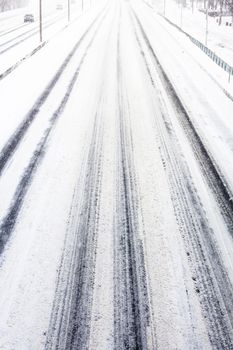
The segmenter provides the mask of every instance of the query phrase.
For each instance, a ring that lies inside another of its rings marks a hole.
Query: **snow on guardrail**
[[[162,17],[168,22],[175,27],[181,32],[184,34],[197,46],[207,55],[208,55],[210,59],[211,59],[220,67],[225,70],[228,74],[228,80],[230,83],[230,78],[232,74],[233,76],[233,67],[227,63],[223,60],[211,50],[206,46],[198,40],[182,29],[177,25],[173,22],[161,14],[158,14]]]

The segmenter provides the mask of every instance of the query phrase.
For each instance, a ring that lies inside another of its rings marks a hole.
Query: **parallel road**
[[[23,23],[23,14],[21,17],[21,25],[16,22],[15,26],[5,30],[0,33],[0,72],[1,74],[7,69],[14,65],[19,61],[26,57],[40,44],[39,39],[39,23],[37,20],[32,23]],[[57,11],[43,16],[43,41],[46,41],[57,35],[68,25],[67,19],[67,15],[66,11]],[[79,9],[72,7],[73,16],[71,18],[72,21],[76,20],[80,14]]]
[[[27,40],[38,35],[39,31],[39,29],[38,24],[31,23],[31,26],[27,25],[26,29],[24,24],[23,27],[23,31],[18,29],[22,28],[20,27],[14,30],[14,36],[13,34],[12,36],[12,31],[8,32],[4,35],[4,38],[1,38],[4,34],[1,34],[0,38],[0,55],[4,54],[4,53]],[[62,15],[58,14],[44,21],[43,25],[43,29],[45,30],[57,22],[65,18],[65,14]],[[9,38],[5,38],[6,34]]]

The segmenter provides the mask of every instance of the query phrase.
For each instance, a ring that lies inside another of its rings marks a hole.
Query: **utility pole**
[[[165,18],[166,10],[166,0],[164,0],[164,4],[163,15]]]
[[[70,20],[70,0],[68,0],[68,23]]]
[[[207,46],[208,42],[208,15],[209,5],[209,1],[207,2],[206,11],[206,23],[205,38],[205,46]]]
[[[43,39],[42,34],[42,0],[39,0],[39,27],[40,37],[40,41],[41,43]]]
[[[182,28],[183,22],[183,0],[180,0],[181,5],[180,12],[180,28]]]

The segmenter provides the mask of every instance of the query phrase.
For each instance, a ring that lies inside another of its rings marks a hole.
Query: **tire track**
[[[82,190],[75,193],[73,199],[74,204],[71,209],[67,239],[59,274],[56,295],[48,334],[45,349],[88,349],[88,345],[90,333],[91,315],[95,271],[96,249],[96,244],[98,233],[99,212],[101,192],[102,176],[103,142],[102,99],[99,102],[99,110],[95,117],[90,146],[88,152],[87,159],[84,159],[78,188]],[[76,202],[80,202],[78,208]]]
[[[58,107],[54,112],[50,120],[49,125],[37,146],[28,165],[23,174],[16,189],[12,203],[8,212],[6,216],[2,221],[0,225],[0,254],[1,254],[14,228],[19,214],[29,187],[40,162],[41,162],[46,151],[46,148],[48,141],[50,135],[54,129],[58,120],[61,116],[72,92],[79,75],[82,66],[90,48],[94,40],[99,29],[102,24],[105,17],[103,17],[100,23],[94,33],[82,57],[80,62],[73,75],[66,92],[61,101]]]
[[[6,31],[4,31],[1,35],[0,33],[0,38],[9,34],[12,32],[13,32],[22,28],[23,27],[25,27],[29,24],[25,23],[20,25],[19,24],[16,28],[15,26],[12,28]]]
[[[88,349],[91,337],[92,313],[92,307],[94,295],[97,248],[98,233],[99,229],[100,208],[102,200],[102,189],[104,157],[104,128],[105,122],[104,117],[105,95],[105,75],[103,75],[100,90],[100,95],[96,105],[97,111],[94,117],[90,140],[88,143],[87,152],[85,152],[77,185],[75,186],[68,223],[63,252],[57,280],[57,284],[45,348],[47,350],[62,349]],[[106,43],[106,51],[104,55],[103,68],[107,64],[109,45]],[[108,34],[107,42],[109,43],[114,26],[112,26]]]
[[[115,332],[115,343],[114,348],[118,350],[131,349],[154,349],[155,345],[151,343],[153,338],[153,331],[151,328],[151,314],[146,272],[143,241],[139,234],[138,217],[140,214],[140,206],[138,194],[136,173],[134,164],[133,153],[133,145],[132,134],[129,117],[130,113],[126,91],[124,90],[120,59],[120,39],[118,35],[118,68],[117,66],[118,81],[119,125],[118,123],[119,135],[117,172],[116,181],[116,212],[115,216],[114,251],[114,274],[115,296],[114,314],[115,320],[114,324]]]
[[[6,165],[7,164],[17,148],[36,117],[52,91],[61,77],[66,68],[78,49],[80,45],[84,39],[101,16],[102,10],[91,23],[87,29],[81,37],[67,56],[45,89],[41,94],[25,117],[16,130],[9,139],[6,143],[2,150],[0,154],[0,175],[1,175]],[[106,6],[102,17],[106,16]]]
[[[195,156],[199,163],[204,176],[215,197],[227,225],[228,225],[229,231],[233,237],[233,202],[232,200],[233,196],[225,179],[218,166],[209,152],[203,141],[199,135],[189,115],[176,92],[153,49],[139,19],[133,9],[132,10],[141,32],[143,38],[155,63],[159,75],[167,92],[173,101],[173,105],[178,109],[179,120],[186,134],[191,141],[190,143],[193,149]],[[153,80],[150,73],[149,74],[151,79]]]
[[[160,133],[160,152],[167,175],[169,184],[175,213],[186,248],[193,275],[193,279],[196,292],[198,293],[204,316],[206,319],[210,341],[214,348],[219,349],[230,349],[233,345],[232,331],[233,321],[233,300],[232,285],[223,264],[220,253],[214,241],[214,235],[206,217],[205,212],[192,180],[190,172],[187,165],[180,154],[179,143],[174,134],[169,128],[170,123],[162,111],[162,119],[157,121],[157,127]],[[153,59],[156,70],[164,83],[166,90],[170,92],[173,99],[173,104],[182,120],[181,124],[192,143],[193,149],[197,159],[201,165],[201,169],[205,168],[205,176],[210,173],[211,175],[212,187],[216,183],[217,190],[220,194],[217,200],[223,197],[223,204],[227,203],[228,195],[226,189],[201,141],[175,91],[158,60],[143,29],[142,25],[134,11],[132,10],[141,35],[147,48]],[[147,61],[146,56],[134,24],[136,39],[153,87],[158,95],[152,72]],[[227,222],[230,234],[232,232],[232,223],[231,221],[232,212]],[[198,157],[196,152],[199,152]]]

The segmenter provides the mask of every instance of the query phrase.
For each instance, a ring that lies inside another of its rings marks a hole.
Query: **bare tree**
[[[0,11],[5,11],[7,8],[6,9],[7,5],[7,0],[0,0]]]
[[[226,0],[226,5],[230,15],[231,15],[232,19],[232,23],[233,21],[233,0]]]

